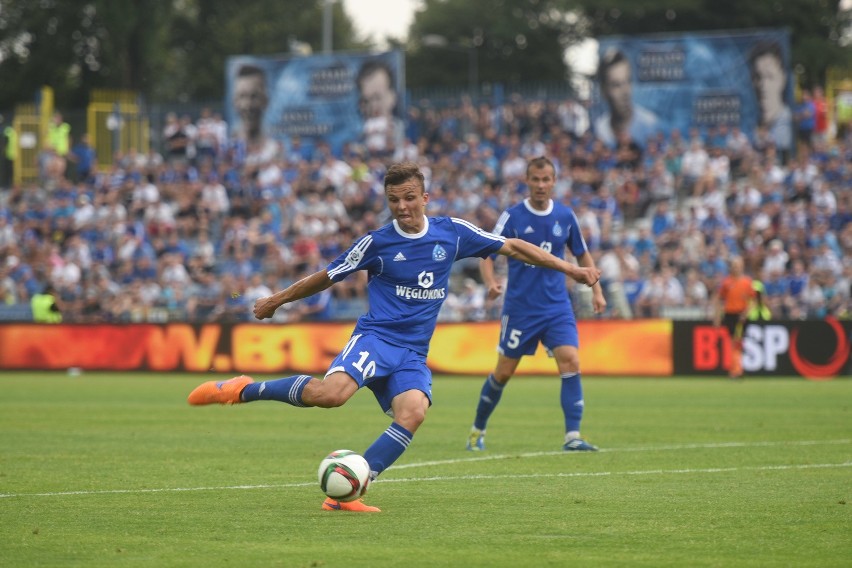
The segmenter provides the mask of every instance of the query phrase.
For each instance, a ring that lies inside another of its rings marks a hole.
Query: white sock
[[[578,431],[570,431],[566,433],[565,437],[565,441],[566,443],[574,439],[579,439],[580,437],[580,432]]]

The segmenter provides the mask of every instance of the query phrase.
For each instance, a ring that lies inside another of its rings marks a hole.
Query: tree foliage
[[[224,93],[224,65],[227,57],[239,54],[290,54],[292,40],[309,44],[315,53],[322,49],[323,0],[253,0],[246,2],[213,0],[0,0],[0,109],[8,109],[18,102],[31,101],[43,85],[52,86],[59,107],[78,108],[85,106],[92,88],[117,88],[137,90],[153,102],[217,99]],[[407,50],[407,82],[409,86],[467,86],[473,61],[480,82],[512,84],[566,80],[570,72],[563,55],[567,47],[589,36],[779,27],[792,29],[794,67],[804,85],[823,80],[827,66],[852,67],[852,12],[840,10],[841,0],[606,0],[422,0],[404,45],[393,44]],[[353,25],[339,1],[333,3],[333,45],[335,50],[366,49],[368,44],[355,36]],[[428,36],[441,36],[443,44],[423,41]]]
[[[0,0],[0,92],[0,108],[6,108],[18,102],[32,100],[34,95],[44,84],[52,87],[58,99],[71,106],[83,106],[88,99],[88,91],[98,87],[140,89],[161,75],[162,59],[155,57],[160,44],[158,32],[168,24],[172,13],[172,0],[92,0],[85,2],[69,0],[42,0],[27,2],[12,0]]]
[[[235,2],[231,0],[195,0],[190,8],[180,12],[173,21],[168,49],[176,72],[158,87],[157,93],[160,99],[176,98],[205,99],[221,97],[224,90],[224,70],[227,57],[240,54],[266,55],[290,54],[292,42],[307,43],[315,54],[322,50],[323,0],[254,0],[250,2]],[[332,43],[335,50],[350,50],[367,47],[365,43],[356,38],[353,25],[337,1],[333,6]]]
[[[533,81],[558,81],[567,79],[569,71],[563,55],[565,48],[582,38],[582,31],[576,18],[567,17],[560,1],[548,0],[425,0],[421,11],[416,14],[409,32],[406,68],[407,84],[413,86],[467,85],[471,50],[475,50],[478,79],[482,83],[498,82],[510,84]],[[436,36],[443,38],[444,47],[427,40]]]
[[[0,105],[0,109],[7,109],[19,102],[31,101],[44,84],[53,87],[58,105],[77,108],[86,106],[91,88],[119,88],[136,90],[155,102],[219,98],[224,91],[224,62],[229,55],[289,53],[291,40],[308,43],[315,53],[322,49],[323,0],[254,0],[250,2],[213,0],[0,0]],[[338,2],[333,7],[333,44],[335,49],[362,48],[366,45],[355,37],[353,26]]]

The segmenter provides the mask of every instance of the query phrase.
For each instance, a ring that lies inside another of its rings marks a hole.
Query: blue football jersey
[[[588,250],[580,231],[578,219],[571,208],[551,200],[550,207],[545,211],[538,211],[532,208],[527,199],[502,213],[492,233],[497,235],[525,240],[560,258],[564,258],[565,246],[578,258]],[[555,270],[539,267],[508,258],[508,282],[506,287],[503,310],[505,314],[531,315],[552,313],[562,305],[571,307],[564,274]]]
[[[499,250],[505,241],[503,237],[487,232],[461,219],[446,217],[427,217],[425,229],[418,234],[409,234],[402,231],[395,221],[363,236],[327,267],[329,278],[336,283],[357,270],[368,270],[368,312],[359,318],[353,333],[372,333],[395,345],[406,347],[425,355],[435,328],[439,311],[447,295],[449,278],[453,261],[468,257],[485,257]]]

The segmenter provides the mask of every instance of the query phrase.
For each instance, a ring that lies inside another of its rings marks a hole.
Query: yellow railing
[[[17,104],[12,125],[17,135],[17,156],[13,164],[13,183],[17,185],[34,183],[38,181],[38,157],[41,145],[40,140],[44,139],[41,134],[43,132],[37,105],[31,104]]]
[[[94,90],[90,97],[90,102],[87,108],[87,130],[91,144],[96,153],[98,168],[107,168],[112,164],[117,153],[125,153],[132,149],[147,154],[150,144],[149,119],[142,112],[138,94],[132,91],[112,90]]]
[[[852,122],[852,116],[838,116],[837,100],[838,96],[843,97],[847,100],[852,96],[852,69],[829,68],[827,71],[827,77],[825,93],[828,113],[829,124],[834,124],[838,126]]]

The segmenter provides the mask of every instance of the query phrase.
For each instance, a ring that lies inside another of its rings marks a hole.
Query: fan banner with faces
[[[306,323],[286,325],[246,324],[225,325],[213,324],[42,325],[38,324],[0,324],[0,370],[63,370],[77,368],[85,370],[218,372],[223,374],[254,373],[262,374],[305,373],[322,376],[349,339],[353,323]],[[648,376],[667,376],[672,374],[672,323],[667,320],[640,320],[636,321],[579,321],[583,375]],[[427,362],[433,372],[443,374],[466,374],[483,376],[492,371],[497,359],[496,347],[500,330],[499,322],[439,324],[433,338]],[[528,375],[553,375],[556,371],[555,363],[541,345],[535,355],[523,358],[518,373]]]
[[[667,34],[600,38],[597,76],[593,86],[591,115],[593,131],[606,143],[614,147],[625,135],[641,146],[645,146],[647,139],[661,133],[667,138],[676,128],[686,140],[692,127],[706,133],[710,128],[723,127],[725,136],[736,126],[753,141],[760,127],[779,150],[791,150],[793,141],[792,119],[793,79],[789,29],[767,29],[708,33]],[[725,141],[709,140],[714,146]]]
[[[288,155],[300,155],[303,159],[321,143],[326,143],[336,155],[348,143],[369,144],[371,135],[389,134],[389,130],[402,121],[404,109],[404,56],[400,50],[381,53],[341,53],[301,56],[233,56],[226,60],[226,81],[225,118],[229,125],[231,137],[238,142],[236,146],[246,160],[261,163],[281,149]]]

